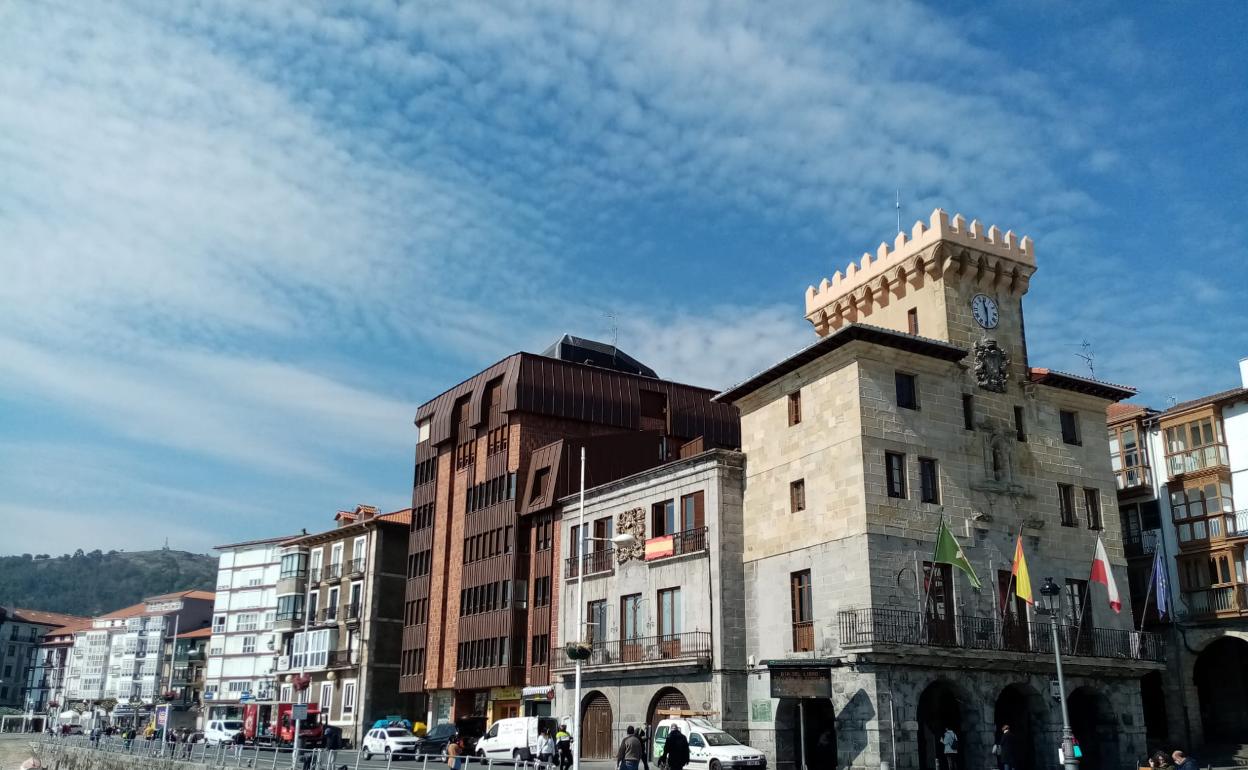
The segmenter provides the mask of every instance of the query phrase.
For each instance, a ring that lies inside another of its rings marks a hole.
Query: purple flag
[[[1152,580],[1154,585],[1154,591],[1159,618],[1164,618],[1166,614],[1166,608],[1168,604],[1168,583],[1167,572],[1162,555],[1162,550],[1159,546],[1155,551]]]

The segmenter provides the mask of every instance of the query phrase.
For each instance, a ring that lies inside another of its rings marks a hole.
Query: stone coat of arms
[[[975,362],[974,369],[977,384],[985,389],[1001,393],[1005,393],[1010,361],[1010,357],[998,344],[995,340],[985,339],[976,343],[974,347]]]
[[[625,548],[617,546],[615,551],[617,562],[621,564],[632,559],[644,560],[645,522],[645,510],[639,507],[621,512],[617,515],[615,530],[617,534],[632,534],[635,539],[633,545]]]

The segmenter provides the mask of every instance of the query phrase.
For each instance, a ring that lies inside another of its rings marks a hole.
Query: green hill
[[[214,556],[166,549],[134,552],[97,550],[85,553],[80,549],[74,553],[57,556],[26,554],[0,557],[0,605],[19,607],[86,616],[100,615],[138,602],[147,597],[178,591],[193,589],[214,590],[218,559]]]

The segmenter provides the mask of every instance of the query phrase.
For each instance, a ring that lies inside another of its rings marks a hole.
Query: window
[[[811,590],[811,574],[809,569],[791,573],[790,579],[791,597],[791,608],[793,632],[793,648],[795,652],[810,651],[814,649],[813,638],[813,614]]]
[[[1059,412],[1062,438],[1064,443],[1074,445],[1078,445],[1081,443],[1079,434],[1078,415],[1074,412],[1062,410]]]
[[[1225,516],[1221,514],[1234,512],[1231,486],[1225,482],[1209,481],[1181,489],[1175,489],[1170,492],[1171,509],[1178,533],[1180,543],[1232,534],[1237,535],[1247,534],[1240,525],[1238,516]]]
[[[1089,529],[1099,530],[1103,528],[1100,500],[1100,494],[1098,489],[1090,488],[1084,488],[1084,494],[1085,506],[1087,513],[1087,525]]]
[[[549,658],[549,635],[545,634],[541,635],[534,635],[532,639],[532,665],[536,666],[547,665]]]
[[[1058,499],[1062,526],[1077,526],[1074,507],[1074,489],[1072,485],[1058,483]]]
[[[791,426],[801,423],[801,395],[800,390],[792,392],[788,396],[788,424]]]
[[[251,635],[243,636],[242,645],[242,653],[248,654],[256,652],[256,637]]]
[[[907,311],[907,318],[908,332],[913,335],[918,335],[919,331],[918,312],[917,308],[912,308]]]
[[[530,503],[537,501],[544,493],[546,484],[550,475],[550,468],[539,468],[535,473],[533,486],[530,496]]]
[[[549,606],[551,597],[550,591],[551,587],[551,578],[547,576],[535,578],[533,582],[534,589],[533,606],[538,607]]]
[[[1223,440],[1220,420],[1213,417],[1204,417],[1185,424],[1165,428],[1166,450],[1169,475],[1174,476],[1228,463],[1227,449]]]
[[[923,503],[939,504],[940,500],[939,485],[938,464],[936,460],[931,458],[919,458],[920,482],[920,498]]]
[[[1024,408],[1021,406],[1016,406],[1013,408],[1014,418],[1014,424],[1017,441],[1024,442],[1027,440],[1024,415]]]
[[[967,394],[963,394],[962,399],[963,425],[966,430],[974,430],[974,399],[973,395]]]
[[[641,635],[641,608],[642,598],[641,594],[632,594],[621,597],[621,611],[620,636],[623,640],[639,639]]]
[[[606,619],[607,605],[605,600],[588,601],[586,617],[588,640],[591,644],[595,641],[605,641],[607,629]]]
[[[320,710],[326,720],[330,718],[333,696],[333,690],[334,686],[332,682],[322,682],[319,703]]]
[[[798,512],[805,510],[805,500],[804,479],[799,479],[790,483],[790,508],[791,512]]]
[[[919,409],[917,386],[917,379],[915,375],[899,372],[895,372],[896,403],[899,408],[915,410]]]
[[[296,552],[283,555],[280,564],[280,570],[279,579],[286,579],[294,577],[301,577],[306,574],[307,562],[307,553]]]
[[[348,681],[343,683],[343,691],[341,705],[341,711],[343,715],[351,714],[354,709],[356,683],[352,681]]]
[[[674,500],[669,499],[652,505],[652,537],[675,534],[677,530],[676,513]]]
[[[226,632],[226,615],[218,615],[213,617],[212,633],[217,634]]]
[[[236,618],[236,631],[253,631],[258,628],[259,620],[259,613],[240,613]]]
[[[658,628],[660,637],[671,638],[681,633],[681,588],[670,588],[658,591]]]
[[[892,498],[906,498],[905,454],[886,452],[885,457],[886,483],[888,496]]]

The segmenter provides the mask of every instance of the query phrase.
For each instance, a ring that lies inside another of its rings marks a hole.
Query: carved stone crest
[[[617,562],[621,564],[631,559],[644,560],[645,522],[645,510],[639,507],[621,512],[616,516],[615,530],[617,534],[632,534],[635,539],[633,545],[626,547],[617,546],[615,551]]]
[[[975,357],[974,370],[977,383],[980,387],[996,392],[1005,393],[1010,359],[1008,354],[993,339],[984,339],[974,344],[974,351]]]

